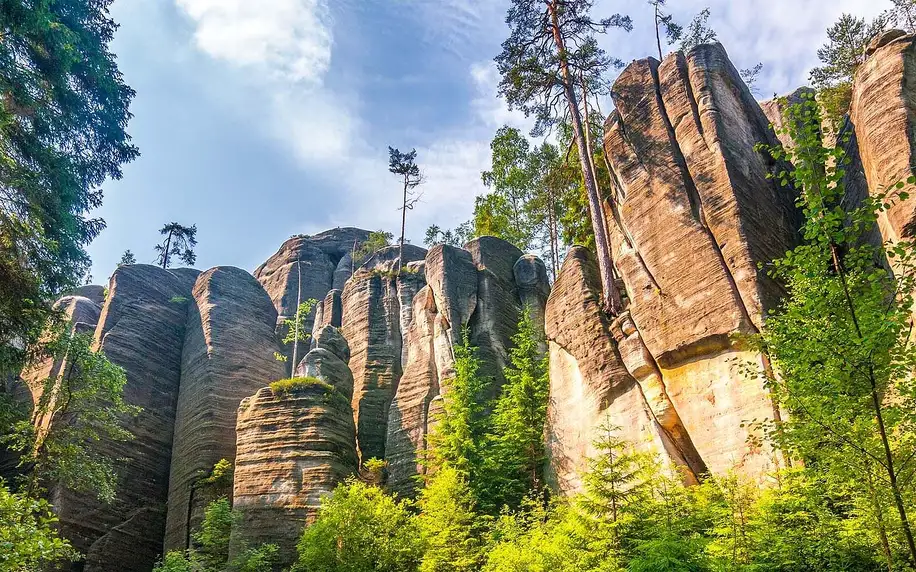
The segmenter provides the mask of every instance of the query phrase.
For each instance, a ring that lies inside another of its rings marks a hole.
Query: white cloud
[[[533,126],[533,121],[528,118],[519,110],[509,110],[505,101],[496,94],[500,78],[495,62],[491,61],[484,61],[471,64],[469,72],[477,93],[470,103],[471,108],[479,120],[486,126],[494,130],[503,125],[508,125],[518,128],[524,132],[529,131]]]
[[[330,14],[325,0],[271,0],[267,2],[254,2],[250,0],[176,0],[177,4],[196,24],[194,38],[198,47],[210,56],[238,66],[256,68],[280,81],[319,83],[330,65],[332,41]]]

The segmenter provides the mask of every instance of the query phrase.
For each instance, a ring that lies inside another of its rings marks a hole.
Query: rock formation
[[[201,521],[208,498],[200,489],[199,480],[207,476],[220,459],[234,460],[236,447],[235,428],[239,403],[262,387],[285,376],[285,365],[275,359],[274,354],[280,349],[275,336],[276,313],[270,299],[257,281],[246,271],[232,267],[217,267],[200,274],[193,289],[193,302],[188,313],[181,363],[181,377],[176,415],[169,483],[168,516],[165,539],[165,550],[184,549],[189,545],[190,532]]]
[[[236,467],[234,478],[234,506],[241,514],[241,520],[233,527],[230,553],[235,554],[265,542],[275,543],[280,547],[281,564],[288,565],[294,560],[296,543],[305,524],[315,516],[322,496],[332,491],[335,486],[357,470],[356,437],[351,404],[353,379],[345,362],[350,352],[344,339],[333,326],[326,326],[316,338],[317,347],[309,352],[300,365],[302,377],[294,379],[284,385],[263,388],[241,402],[238,410]]]
[[[111,278],[107,297],[95,334],[95,344],[113,362],[125,369],[127,381],[124,391],[125,402],[142,407],[140,414],[123,422],[134,435],[133,441],[109,444],[107,450],[114,458],[125,459],[120,471],[121,486],[114,504],[106,505],[88,496],[68,495],[58,507],[62,531],[85,556],[85,571],[149,570],[162,552],[172,439],[181,370],[181,356],[190,292],[180,278],[168,271],[149,265],[129,265],[118,268]]]
[[[329,230],[312,236],[302,235],[293,237],[286,241],[275,254],[255,270],[254,275],[265,289],[273,302],[278,314],[278,330],[282,321],[295,315],[297,298],[303,302],[310,299],[322,301],[331,289],[341,289],[350,275],[352,263],[351,254],[355,246],[369,238],[369,231],[349,227]],[[314,313],[306,319],[306,331],[312,331]],[[291,348],[287,348],[287,357],[291,357]]]
[[[660,63],[651,58],[630,63],[614,85],[616,110],[607,121],[604,148],[614,179],[614,197],[606,210],[615,260],[630,301],[627,314],[613,324],[621,356],[639,385],[656,422],[664,429],[663,437],[694,473],[706,468],[715,473],[736,469],[760,476],[774,463],[767,453],[750,448],[742,421],[773,416],[770,399],[759,382],[745,378],[738,370],[737,362],[753,362],[765,367],[762,357],[744,350],[732,340],[734,334],[755,332],[783,291],[758,265],[780,256],[794,244],[799,221],[794,205],[794,195],[766,178],[778,166],[765,153],[754,150],[757,143],[776,143],[766,117],[741,80],[720,45],[702,45],[686,54],[675,52]]]
[[[357,429],[357,441],[361,459],[384,458],[388,409],[401,376],[402,366],[401,303],[411,304],[413,300],[402,300],[399,295],[397,273],[399,246],[389,246],[373,254],[346,283],[342,296],[342,332],[351,347],[350,367],[354,378],[353,407]],[[405,243],[403,264],[422,259],[426,253],[424,249]]]
[[[874,195],[886,191],[899,182],[906,182],[914,173],[916,162],[914,130],[916,126],[916,98],[913,93],[916,82],[916,36],[906,34],[898,30],[891,30],[876,38],[869,48],[871,55],[856,73],[850,114],[858,144],[858,149],[870,193]],[[879,214],[878,223],[883,238],[890,241],[911,240],[916,236],[916,198],[897,202],[887,211]],[[913,197],[914,184],[905,187]]]

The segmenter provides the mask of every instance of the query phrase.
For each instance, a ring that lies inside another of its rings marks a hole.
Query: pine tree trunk
[[[547,5],[551,17],[554,40],[560,56],[560,63],[563,86],[569,109],[575,141],[578,149],[583,178],[589,201],[590,216],[594,234],[600,276],[603,288],[603,301],[606,312],[613,316],[619,314],[622,304],[613,277],[613,266],[597,184],[592,173],[584,136],[581,116],[566,60],[566,51],[564,41],[560,33],[559,24],[556,8],[557,0],[553,0]]]
[[[173,231],[170,229],[166,242],[165,249],[163,253],[163,257],[162,266],[163,270],[168,268],[170,249],[170,245]]]
[[[663,57],[661,44],[660,40],[659,17],[658,5],[656,2],[655,7],[655,23],[656,37],[659,56],[659,60],[662,60]]]
[[[403,192],[402,217],[402,222],[401,235],[399,245],[399,254],[398,259],[397,274],[400,275],[402,266],[403,248],[405,239],[406,221],[407,199],[408,183],[406,174],[405,176]]]

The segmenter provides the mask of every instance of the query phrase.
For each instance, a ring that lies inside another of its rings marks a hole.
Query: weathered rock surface
[[[759,142],[774,144],[776,140],[765,116],[741,80],[720,45],[701,45],[687,54],[671,53],[661,64],[651,58],[630,63],[615,84],[617,109],[607,122],[604,148],[615,177],[615,200],[607,208],[612,247],[630,302],[629,315],[614,326],[622,358],[640,385],[650,410],[664,431],[669,450],[695,472],[705,467],[717,474],[736,468],[759,477],[772,465],[770,457],[749,447],[742,421],[773,416],[772,406],[765,389],[738,372],[735,359],[759,362],[761,357],[734,346],[731,334],[756,331],[783,291],[758,265],[783,255],[794,243],[799,222],[793,194],[765,177],[779,165],[753,147]]]
[[[587,468],[587,459],[595,453],[592,445],[602,425],[618,427],[620,436],[638,447],[659,452],[665,451],[662,436],[638,383],[627,370],[617,350],[601,305],[600,280],[593,255],[584,247],[572,247],[564,261],[547,303],[545,326],[550,358],[550,399],[547,424],[548,482],[563,493],[581,489],[581,476]]]
[[[224,266],[211,269],[199,275],[193,290],[193,299],[188,316],[181,363],[181,378],[176,417],[169,484],[168,513],[165,540],[165,550],[186,549],[190,530],[194,529],[203,517],[206,495],[200,494],[198,480],[208,475],[220,459],[235,459],[236,438],[234,434],[239,403],[262,387],[285,376],[285,366],[273,356],[280,348],[275,336],[276,312],[271,301],[259,283],[247,272],[237,268]]]
[[[370,236],[368,231],[348,227],[334,229],[310,236],[301,235],[289,239],[263,264],[255,270],[254,275],[265,289],[273,302],[280,321],[295,315],[297,299],[303,302],[310,299],[323,300],[332,288],[342,289],[349,276],[350,264],[342,261],[352,253],[355,243],[363,242]],[[306,320],[306,331],[312,331],[314,312]],[[291,346],[286,348],[287,357],[291,358]]]
[[[437,311],[433,294],[430,286],[425,286],[414,296],[411,310],[413,315],[404,337],[404,346],[408,348],[406,364],[388,413],[388,428],[386,438],[386,459],[388,463],[388,488],[402,495],[412,496],[417,485],[414,475],[423,474],[422,453],[425,449],[428,429],[430,403],[439,393],[439,381],[436,363],[435,330]]]
[[[321,497],[331,492],[336,485],[357,470],[356,435],[350,401],[352,396],[353,380],[344,360],[349,350],[336,328],[327,325],[318,338],[318,347],[309,352],[301,365],[304,373],[324,382],[303,384],[281,391],[266,387],[240,403],[237,425],[237,451],[234,490],[234,507],[242,513],[241,521],[233,527],[230,552],[238,555],[245,547],[270,542],[279,545],[281,565],[289,565],[294,561],[296,543],[304,526],[316,515]]]
[[[402,372],[401,303],[408,302],[399,296],[396,273],[399,250],[397,246],[389,246],[373,254],[345,285],[342,297],[342,332],[350,345],[351,357],[349,364],[354,376],[353,408],[357,429],[357,441],[361,459],[384,458],[388,410]],[[405,244],[403,264],[424,258],[425,250]]]
[[[180,377],[181,356],[190,292],[173,273],[148,264],[119,267],[113,275],[95,334],[95,343],[112,362],[124,368],[128,380],[123,393],[127,402],[143,408],[137,417],[123,420],[125,425],[136,437],[130,442],[105,444],[105,451],[114,457],[126,459],[120,470],[121,483],[114,504],[106,505],[86,496],[69,495],[57,506],[63,532],[85,556],[85,571],[150,570],[162,551],[172,437]]]
[[[850,115],[858,142],[858,148],[868,185],[869,192],[873,195],[886,191],[898,182],[905,182],[914,174],[913,167],[916,163],[916,156],[914,152],[916,119],[916,36],[903,34],[899,30],[885,33],[877,38],[870,49],[872,54],[858,69],[855,77]],[[888,210],[879,214],[878,223],[882,236],[888,241],[912,240],[916,234],[916,196],[913,185],[907,184],[905,190],[912,196],[908,200],[898,201]]]
[[[815,92],[814,88],[806,87],[800,87],[791,93],[759,103],[766,117],[773,126],[777,137],[782,145],[787,148],[791,148],[795,146],[795,142],[792,136],[792,128],[787,128],[785,117],[786,112],[789,108],[802,102],[806,96],[812,96]]]

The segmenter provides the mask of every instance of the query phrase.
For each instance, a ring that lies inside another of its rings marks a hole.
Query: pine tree
[[[136,259],[132,252],[128,248],[123,254],[118,264],[120,266],[136,264]]]
[[[423,183],[423,177],[416,161],[417,152],[414,148],[410,152],[402,153],[397,149],[389,146],[389,172],[401,177],[403,186],[402,214],[402,225],[399,243],[398,273],[402,269],[403,247],[405,241],[406,221],[406,212],[413,209],[423,195],[416,195],[414,189]]]
[[[475,498],[466,479],[461,472],[447,464],[438,468],[420,494],[418,501],[420,512],[417,521],[424,549],[420,572],[475,572],[481,569],[484,558],[483,542],[485,530],[482,519],[475,513]]]
[[[509,364],[504,371],[506,381],[493,410],[491,445],[488,449],[490,479],[496,489],[495,499],[491,501],[497,510],[507,505],[512,509],[517,509],[527,495],[539,492],[543,485],[542,473],[546,459],[544,443],[544,431],[547,415],[549,382],[548,377],[547,359],[542,350],[543,340],[526,308],[522,313],[517,332],[512,338],[513,344],[509,357]]]
[[[708,25],[708,21],[710,14],[710,10],[706,7],[696,16],[687,27],[680,48],[685,52],[695,47],[704,44],[708,44],[717,41],[717,36],[714,30]]]
[[[683,33],[683,27],[673,21],[673,15],[666,13],[661,9],[666,5],[666,0],[650,0],[649,4],[653,6],[657,45],[659,57],[660,61],[663,57],[661,38],[663,29],[668,46],[672,44],[680,39]]]
[[[607,32],[611,28],[632,29],[630,18],[619,14],[597,21],[590,16],[593,0],[549,0],[540,4],[529,0],[513,0],[506,19],[511,29],[510,37],[502,44],[502,53],[495,58],[501,77],[499,92],[511,106],[535,117],[535,135],[544,133],[564,120],[569,120],[579,153],[581,173],[589,203],[589,213],[594,233],[605,307],[612,315],[620,311],[621,300],[614,281],[612,255],[608,241],[591,146],[590,132],[587,128],[589,108],[588,96],[597,97],[607,88],[602,76],[611,67],[623,65],[619,60],[609,57],[598,45],[595,34]]]
[[[154,246],[157,253],[157,262],[163,269],[167,269],[172,261],[172,256],[177,256],[180,260],[189,265],[193,265],[197,259],[193,249],[197,245],[196,234],[196,225],[186,227],[176,222],[171,222],[160,229],[160,233],[166,237],[162,244]]]

